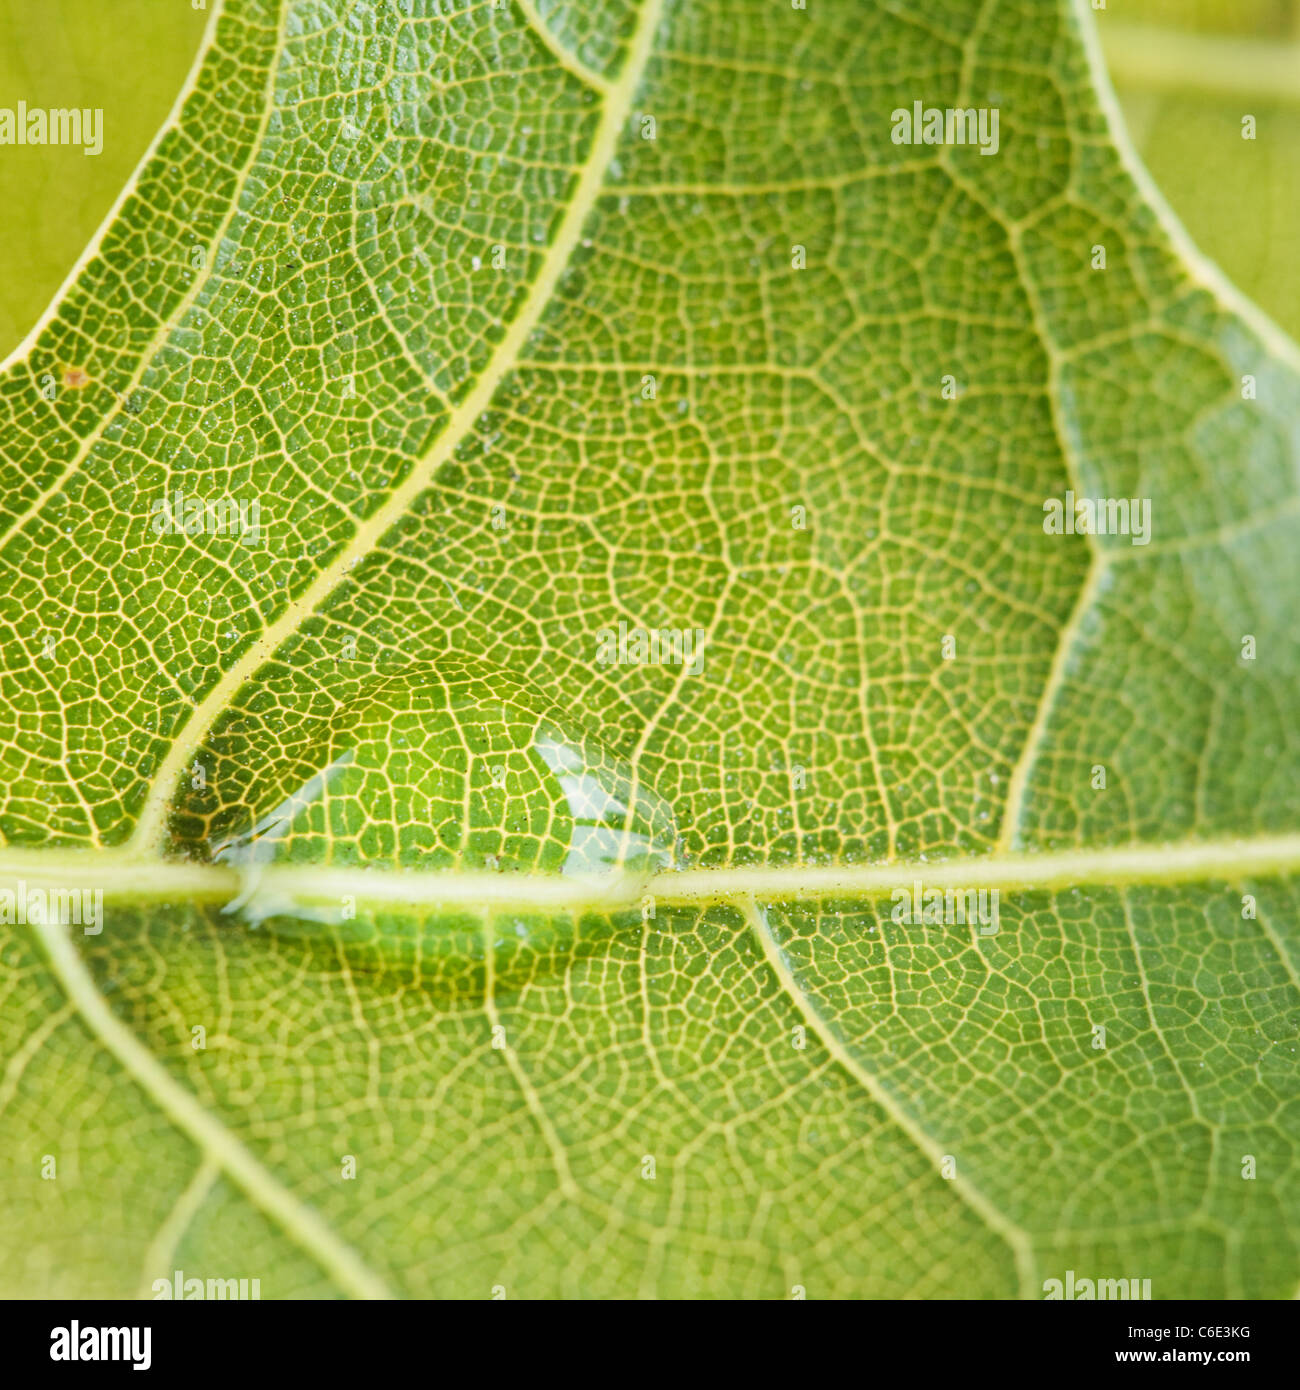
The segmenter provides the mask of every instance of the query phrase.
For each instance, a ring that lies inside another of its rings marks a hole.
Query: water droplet
[[[597,910],[631,911],[647,878],[678,862],[678,832],[672,808],[634,769],[558,701],[516,675],[476,659],[450,655],[434,664],[361,677],[319,698],[314,713],[296,720],[269,698],[261,714],[233,714],[202,756],[205,786],[187,790],[172,827],[191,852],[237,869],[243,889],[225,909],[227,916],[289,934],[320,933],[377,951],[383,965],[449,950],[454,939],[464,951],[466,915],[512,899],[514,919],[535,900],[537,877],[555,879],[583,877],[579,894]],[[561,909],[528,919],[528,944],[538,951],[573,933],[564,889],[554,899]],[[435,880],[444,872],[459,928],[453,933]],[[509,931],[516,956],[522,937]]]

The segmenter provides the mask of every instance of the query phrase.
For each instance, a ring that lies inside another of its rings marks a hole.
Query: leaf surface
[[[803,12],[756,0],[477,4],[230,0],[214,16],[193,86],[69,288],[0,380],[6,702],[0,721],[5,882],[104,892],[103,932],[34,923],[4,939],[3,1208],[8,1292],[145,1296],[174,1271],[261,1279],[262,1295],[911,1296],[1039,1296],[1051,1277],[1151,1278],[1155,1296],[1288,1296],[1297,1286],[1297,742],[1295,734],[1297,351],[1194,252],[1127,151],[1081,6],[948,3],[928,9],[816,0]],[[891,111],[913,104],[998,107],[1000,150],[892,143]],[[1151,538],[1047,534],[1043,502],[1067,495],[1150,500]],[[898,922],[894,908],[915,886],[1000,893],[999,930]],[[611,632],[699,633],[689,660],[605,662]],[[209,507],[198,530],[156,528],[189,498]]]

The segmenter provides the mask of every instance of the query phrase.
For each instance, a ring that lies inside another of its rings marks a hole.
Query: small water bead
[[[514,675],[476,659],[450,656],[437,663],[368,678],[331,714],[296,721],[282,713],[255,721],[204,794],[182,810],[206,827],[211,859],[244,870],[249,887],[233,907],[248,916],[284,910],[259,892],[256,880],[267,865],[317,866],[333,869],[516,872],[562,875],[619,875],[641,879],[676,863],[678,834],[672,808],[622,759],[557,702]]]

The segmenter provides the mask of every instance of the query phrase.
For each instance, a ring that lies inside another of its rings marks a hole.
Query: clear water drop
[[[609,880],[611,899],[627,905],[647,878],[678,863],[678,831],[672,807],[620,756],[559,701],[514,674],[474,658],[450,656],[436,663],[358,679],[299,720],[279,705],[236,721],[213,742],[212,773],[179,810],[174,826],[196,853],[239,870],[242,890],[225,911],[255,925],[273,918],[337,925],[349,922],[347,894],[311,891],[311,873],[294,872],[292,894],[284,891],[285,876],[269,869],[342,871],[365,898],[365,873],[381,873],[389,885],[405,873],[555,876]]]

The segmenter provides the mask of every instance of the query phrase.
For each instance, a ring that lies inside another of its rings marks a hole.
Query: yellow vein
[[[23,340],[0,363],[1,374],[25,358],[46,328],[56,317],[68,292],[86,267],[99,252],[104,238],[119,216],[124,205],[137,189],[141,175],[155,156],[163,140],[177,124],[185,103],[196,87],[198,77],[214,41],[216,31],[226,0],[214,0],[214,6],[204,30],[195,59],[167,116],[95,233],[35,324]]]
[[[1199,250],[1145,167],[1131,139],[1107,69],[1095,18],[1088,0],[1073,0],[1074,14],[1084,48],[1092,87],[1108,127],[1108,134],[1122,164],[1162,226],[1193,280],[1239,317],[1258,336],[1267,350],[1295,371],[1300,371],[1300,346],[1229,280],[1218,266]]]
[[[179,1197],[151,1243],[143,1261],[141,1280],[137,1296],[142,1299],[148,1297],[154,1281],[161,1278],[171,1284],[176,1251],[182,1238],[221,1174],[220,1164],[210,1155],[205,1155],[197,1170]]]
[[[1048,676],[1040,695],[1034,720],[1010,778],[997,849],[1005,854],[1016,846],[1028,781],[1037,764],[1040,747],[1073,653],[1075,638],[1089,611],[1102,577],[1103,554],[1095,537],[1088,533],[1089,569],[1066,622],[1058,638]],[[1062,412],[1061,355],[1032,278],[1025,269],[1021,224],[1010,222],[965,178],[960,175],[949,159],[942,164],[949,177],[983,208],[992,219],[1003,226],[1036,333],[1048,362],[1047,396],[1051,418],[1067,480],[1079,487],[1080,470],[1072,443],[1073,434]],[[977,41],[991,12],[986,4],[963,46],[963,59],[959,97],[965,103],[977,54]]]
[[[258,130],[251,139],[248,159],[239,172],[228,206],[219,226],[209,240],[204,270],[194,275],[193,282],[170,315],[161,322],[139,360],[122,395],[129,396],[140,383],[158,353],[209,282],[216,269],[218,250],[239,209],[242,187],[258,157],[274,105],[267,90],[264,94],[262,115]],[[140,174],[154,154],[157,146],[175,124],[210,42],[219,8],[210,22],[199,57],[175,106],[105,223],[101,227],[41,320],[11,357],[0,365],[0,371],[27,353],[56,311],[69,284],[99,250],[100,242],[126,197],[135,190]],[[104,428],[115,416],[110,409],[80,444],[73,458],[47,488],[0,534],[0,549],[74,476],[102,436]],[[268,63],[268,89],[274,79],[276,62]],[[276,45],[277,61],[283,37],[282,27]]]
[[[345,1292],[360,1298],[385,1298],[391,1296],[381,1280],[325,1223],[322,1218],[281,1184],[245,1146],[183,1087],[111,1011],[63,927],[47,924],[36,929],[55,977],[93,1035],[99,1040],[178,1129],[225,1172],[256,1205],[273,1218],[292,1239],[308,1252]]]
[[[606,93],[600,120],[573,197],[526,302],[510,326],[477,384],[453,414],[435,445],[382,506],[358,528],[350,542],[268,629],[253,647],[223,675],[177,731],[171,749],[160,764],[131,842],[137,848],[151,847],[161,839],[174,786],[191,753],[243,683],[334,590],[359,558],[367,553],[400,518],[471,431],[514,365],[552,296],[579,242],[587,219],[598,198],[650,54],[664,0],[647,0],[618,80]]]
[[[516,0],[530,29],[562,67],[584,84],[604,95],[612,89],[609,80],[586,64],[575,54],[563,46],[547,24],[534,0]]]
[[[1214,1136],[1216,1128],[1207,1121],[1201,1112],[1195,1091],[1188,1081],[1176,1053],[1170,1045],[1159,1018],[1135,924],[1127,895],[1121,895],[1122,914],[1132,950],[1138,983],[1143,999],[1147,1018],[1153,1033],[1186,1095],[1191,1114]],[[1207,1194],[1211,1184],[1207,1181]]]
[[[1260,910],[1256,903],[1256,921],[1265,934],[1289,977],[1297,992],[1300,993],[1300,973],[1297,969],[1296,961],[1280,935],[1271,924],[1269,916]]]
[[[484,1011],[495,1046],[498,1040],[504,1061],[550,1153],[560,1192],[570,1201],[580,1201],[580,1190],[573,1176],[564,1144],[545,1109],[541,1097],[529,1079],[502,1023],[496,1001],[495,946],[496,923],[491,913],[485,913],[483,927],[485,986],[484,991]]]
[[[939,861],[901,860],[873,864],[752,866],[661,871],[649,877],[639,874],[568,875],[471,871],[390,871],[283,864],[259,866],[256,890],[274,900],[322,903],[350,896],[361,902],[422,906],[517,907],[562,912],[612,912],[638,909],[645,894],[661,905],[725,903],[757,898],[789,901],[874,899],[922,882],[926,888],[1056,892],[1068,888],[1222,882],[1300,872],[1300,832],[1285,835],[988,855]],[[236,868],[158,860],[145,862],[126,851],[10,851],[0,854],[0,889],[21,879],[29,889],[99,889],[107,896],[131,901],[229,903],[247,887]]]
[[[820,1015],[794,975],[760,907],[751,899],[744,908],[748,924],[781,988],[837,1063],[860,1085],[921,1152],[939,1175],[945,1156],[945,1152],[883,1084],[850,1051],[825,1019]],[[948,1180],[958,1195],[996,1236],[1014,1253],[1022,1297],[1028,1295],[1034,1284],[1033,1254],[1028,1236],[993,1205],[980,1189],[962,1175],[959,1158],[957,1174]]]
[[[1103,578],[1108,572],[1104,558],[1093,552],[1085,583],[1081,586],[1070,614],[1059,635],[1047,679],[1041,691],[1034,721],[1028,732],[1020,755],[1012,771],[1003,812],[1002,828],[996,847],[1001,854],[1017,849],[1020,842],[1019,831],[1030,778],[1036,768],[1048,727],[1077,649],[1077,640],[1082,626],[1092,612]]]
[[[50,1012],[40,1024],[33,1028],[21,1046],[10,1056],[0,1082],[0,1112],[4,1111],[12,1101],[29,1064],[43,1049],[50,1036],[76,1015],[75,1007],[70,1003],[65,1004]]]

